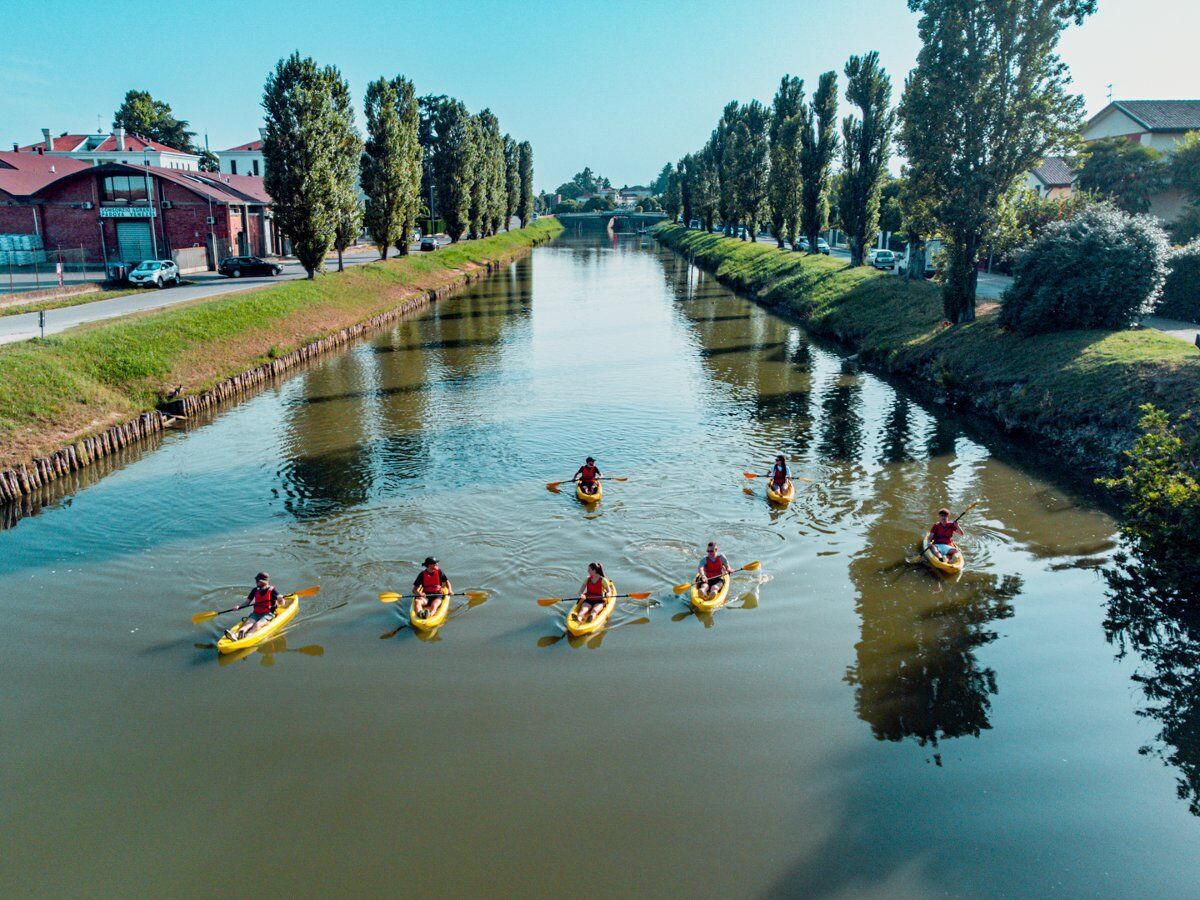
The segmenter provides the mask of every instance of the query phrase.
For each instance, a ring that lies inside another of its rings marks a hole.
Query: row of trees
[[[292,240],[294,252],[311,277],[320,270],[330,247],[337,247],[341,271],[343,251],[366,227],[385,259],[391,246],[404,255],[419,218],[442,218],[452,242],[468,234],[480,237],[494,234],[517,216],[526,225],[533,213],[532,148],[501,133],[498,119],[489,109],[472,115],[461,102],[444,96],[416,97],[411,82],[402,77],[377,79],[368,86],[365,102],[367,133],[365,142],[356,127],[349,86],[335,66],[320,67],[311,59],[295,53],[279,62],[267,79],[263,99],[266,126],[263,150],[266,166],[265,182],[280,229]]]
[[[801,81],[785,75],[770,109],[757,102],[727,104],[706,146],[680,160],[663,196],[666,212],[702,220],[709,229],[718,217],[730,232],[741,222],[753,241],[759,222],[768,222],[780,245],[804,233],[811,249],[835,205],[839,226],[846,232],[853,265],[859,265],[880,224],[881,203],[893,138],[908,159],[905,177],[895,194],[899,230],[918,251],[910,274],[921,274],[925,239],[936,236],[946,244],[943,301],[946,318],[955,323],[974,320],[978,262],[984,249],[1010,221],[1018,179],[1050,155],[1064,153],[1077,142],[1084,102],[1067,91],[1069,73],[1056,52],[1062,31],[1095,11],[1095,0],[1009,0],[1003,3],[980,3],[975,0],[909,0],[909,8],[918,13],[922,48],[897,108],[892,107],[892,85],[875,52],[851,58],[844,67],[846,100],[855,108],[836,128],[837,100],[836,74],[825,72],[811,101],[805,103]],[[840,173],[831,172],[835,156],[840,160]]]
[[[785,74],[769,109],[758,101],[727,104],[708,142],[701,149],[682,158],[672,170],[664,170],[663,209],[670,215],[682,214],[686,220],[699,219],[710,229],[718,218],[730,234],[743,225],[750,239],[755,241],[760,224],[768,223],[780,248],[804,235],[810,250],[815,250],[819,233],[829,225],[831,207],[837,204],[839,223],[848,236],[852,265],[861,265],[867,247],[879,227],[882,188],[886,180],[896,116],[890,106],[891,83],[875,52],[853,57],[845,64],[846,98],[858,112],[843,119],[838,133],[838,75],[832,71],[822,74],[811,100],[806,100],[803,80]],[[840,152],[841,171],[835,183],[833,165]]]

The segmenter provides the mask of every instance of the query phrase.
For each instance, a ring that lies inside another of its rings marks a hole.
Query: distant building
[[[1190,131],[1200,130],[1200,100],[1123,100],[1111,102],[1087,122],[1081,134],[1087,143],[1107,138],[1118,137],[1170,154],[1178,142]],[[1172,187],[1151,196],[1150,213],[1166,223],[1174,222],[1188,206],[1189,201],[1183,193]]]
[[[48,128],[42,128],[43,140],[39,143],[13,149],[17,151],[69,158],[93,165],[109,163],[123,163],[189,171],[199,171],[199,156],[158,142],[127,133],[119,126],[110,133],[80,134],[65,133],[54,137]]]
[[[265,138],[265,129],[259,129],[261,138],[216,153],[220,164],[220,172],[225,174],[263,176],[265,172],[265,160],[263,154],[263,138]]]
[[[1067,158],[1055,156],[1045,158],[1040,166],[1026,174],[1024,181],[1026,188],[1041,197],[1056,199],[1071,195],[1076,174]]]
[[[635,207],[641,201],[648,197],[652,196],[653,192],[648,187],[637,185],[639,186],[626,187],[619,190],[616,202],[620,207]]]

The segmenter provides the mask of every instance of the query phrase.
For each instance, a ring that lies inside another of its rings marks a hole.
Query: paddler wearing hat
[[[423,568],[413,583],[415,611],[420,618],[427,618],[437,614],[442,603],[448,602],[443,596],[443,592],[447,594],[453,593],[453,589],[447,576],[439,567],[438,559],[428,556],[424,561]]]

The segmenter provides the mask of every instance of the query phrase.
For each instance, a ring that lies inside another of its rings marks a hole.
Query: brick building
[[[185,269],[213,267],[220,257],[235,254],[275,255],[284,248],[270,211],[270,202],[261,178],[117,163],[90,166],[80,161],[28,152],[0,153],[0,233],[40,234],[47,249],[81,249],[88,261],[133,263],[142,259],[175,257]]]

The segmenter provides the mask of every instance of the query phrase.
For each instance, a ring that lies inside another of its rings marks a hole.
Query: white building
[[[265,162],[262,150],[265,129],[260,129],[260,139],[256,140],[215,153],[219,160],[219,171],[226,174],[262,176],[265,172]]]
[[[111,133],[79,134],[64,133],[56,137],[51,136],[50,129],[42,128],[43,142],[19,148],[20,152],[27,152],[71,158],[95,165],[107,163],[123,163],[189,171],[199,171],[199,157],[195,154],[180,150],[136,135],[128,134],[121,128],[115,128]]]

